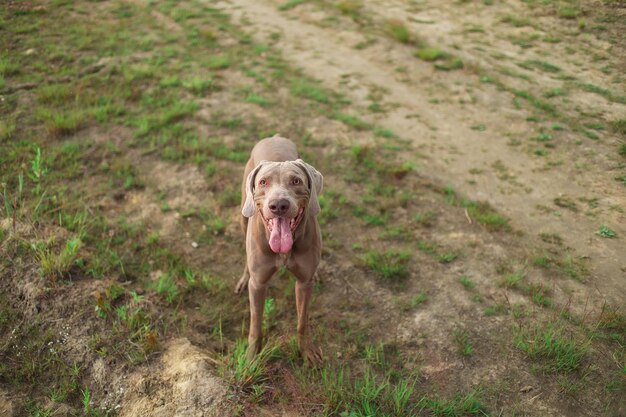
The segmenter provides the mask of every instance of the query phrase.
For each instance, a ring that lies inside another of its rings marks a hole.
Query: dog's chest
[[[291,250],[290,252],[277,254],[275,260],[276,258],[276,265],[278,268],[285,267],[289,268],[293,262],[292,263],[291,254]]]

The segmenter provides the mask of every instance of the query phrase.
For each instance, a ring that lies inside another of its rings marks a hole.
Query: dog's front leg
[[[251,360],[261,351],[263,342],[262,325],[263,315],[266,293],[267,283],[260,283],[252,276],[248,283],[250,311],[250,325],[248,338],[247,359]]]
[[[250,276],[248,284],[248,288],[250,309],[250,326],[249,330],[247,355],[248,359],[253,359],[255,355],[261,351],[263,344],[262,323],[267,287],[268,283],[272,276],[278,269],[272,261],[259,256],[248,256],[248,263]],[[248,253],[255,253],[253,250]]]

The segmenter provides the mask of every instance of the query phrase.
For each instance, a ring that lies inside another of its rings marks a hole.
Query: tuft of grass
[[[278,10],[282,11],[286,11],[294,8],[304,3],[309,0],[288,0],[288,1],[278,6]]]
[[[408,276],[407,264],[411,257],[408,252],[391,250],[384,252],[368,251],[362,258],[366,266],[387,280],[397,280],[405,278]]]
[[[74,236],[67,240],[58,253],[55,249],[54,241],[42,242],[34,245],[35,256],[40,265],[43,276],[53,280],[66,278],[77,260],[79,250],[82,244],[82,239],[78,236]]]
[[[453,340],[457,348],[457,351],[462,355],[466,357],[472,356],[474,349],[469,339],[469,332],[465,329],[459,328],[453,329]]]
[[[586,354],[589,349],[590,339],[582,344],[571,337],[566,335],[562,328],[557,328],[553,323],[546,326],[538,327],[530,330],[518,329],[515,339],[516,347],[523,351],[534,361],[539,363],[543,371],[547,373],[565,373],[572,372],[579,369]]]
[[[280,346],[276,341],[269,339],[259,353],[250,361],[247,357],[247,342],[242,339],[238,339],[233,350],[227,359],[225,368],[222,372],[227,370],[234,383],[239,389],[248,391],[253,390],[257,387],[263,389],[269,378],[269,365],[271,361],[278,357],[280,350]]]
[[[476,284],[468,277],[464,275],[459,278],[459,283],[467,290],[471,290],[475,288]]]
[[[76,110],[69,112],[60,112],[48,110],[40,110],[38,113],[38,117],[43,121],[48,132],[51,137],[58,138],[72,134],[79,130],[85,122],[87,117],[86,113],[80,110]]]
[[[412,36],[409,30],[405,24],[401,21],[397,19],[392,19],[387,21],[384,27],[385,32],[392,38],[404,44],[408,44],[412,43]]]

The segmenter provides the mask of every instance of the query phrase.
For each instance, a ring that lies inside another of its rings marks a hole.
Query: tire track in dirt
[[[386,99],[398,105],[375,122],[411,140],[412,148],[407,158],[415,160],[417,151],[428,155],[419,168],[422,173],[433,173],[441,182],[450,184],[473,199],[488,201],[511,219],[513,226],[527,232],[530,245],[536,243],[539,232],[557,233],[580,255],[589,257],[593,284],[602,297],[616,301],[625,299],[626,290],[623,242],[618,239],[602,239],[594,235],[602,220],[590,219],[564,211],[557,217],[552,213],[543,213],[537,210],[538,205],[551,206],[555,198],[562,195],[588,196],[593,192],[603,192],[603,203],[626,206],[626,195],[614,193],[616,186],[606,186],[604,179],[596,175],[575,176],[566,170],[553,170],[546,174],[544,160],[534,159],[511,148],[499,133],[511,128],[521,131],[527,130],[524,120],[527,114],[522,111],[513,112],[493,106],[487,109],[474,106],[470,108],[444,103],[433,106],[426,92],[433,80],[426,76],[421,84],[409,85],[400,81],[393,67],[372,56],[370,51],[359,50],[345,44],[344,38],[354,38],[355,34],[321,27],[286,17],[272,3],[249,0],[232,0],[221,5],[259,39],[268,38],[271,33],[282,32],[277,46],[282,49],[285,57],[309,74],[323,81],[325,85],[346,94],[353,102],[365,109],[368,84],[386,88]],[[468,170],[491,166],[501,160],[506,167],[515,167],[515,180],[519,189],[502,190],[503,184],[495,172],[475,177],[476,184],[470,188],[466,183]],[[626,235],[622,213],[609,213],[604,216],[613,216],[611,226],[621,236]],[[469,127],[478,120],[496,128],[478,133]],[[425,75],[433,71],[431,65],[420,63]],[[492,90],[488,94],[510,95]]]

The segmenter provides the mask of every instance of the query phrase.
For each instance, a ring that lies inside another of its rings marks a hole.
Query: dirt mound
[[[215,376],[215,372],[209,364],[213,361],[207,354],[197,347],[193,346],[185,337],[169,342],[159,363],[148,365],[128,377],[129,390],[120,407],[120,417],[148,416],[176,416],[203,417],[231,415],[230,408],[227,398],[227,389],[223,380]]]

